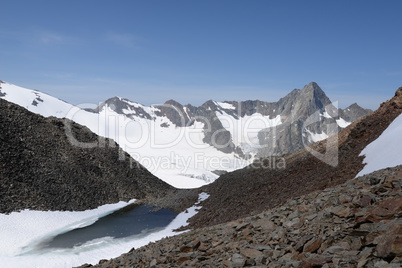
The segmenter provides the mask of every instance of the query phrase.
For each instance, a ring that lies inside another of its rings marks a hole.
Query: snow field
[[[383,169],[389,167],[393,167],[402,164],[402,114],[399,115],[377,139],[371,143],[364,149],[362,151],[360,155],[365,155],[364,162],[366,164],[363,169],[358,173],[356,177],[362,176],[368,174],[377,170]]]

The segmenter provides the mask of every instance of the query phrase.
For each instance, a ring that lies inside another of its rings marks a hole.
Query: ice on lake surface
[[[119,234],[111,228],[107,233],[98,231],[97,227],[92,231],[95,235],[77,240],[73,239],[75,231],[90,226],[96,226],[106,220],[108,224],[113,225],[111,219],[115,218],[124,223],[124,217],[130,216],[130,212],[120,219],[119,213],[125,213],[123,208],[132,205],[136,200],[104,205],[92,210],[68,212],[64,211],[39,211],[25,210],[8,214],[0,214],[0,253],[1,267],[14,268],[41,268],[64,267],[69,268],[87,263],[96,264],[102,259],[108,259],[116,257],[134,248],[138,248],[152,242],[181,233],[173,231],[188,224],[188,219],[194,216],[201,207],[201,202],[208,198],[209,194],[201,193],[198,201],[193,206],[178,214],[172,216],[171,221],[161,227],[156,227],[152,224],[148,226],[146,221],[138,224],[145,226],[141,233],[131,234],[126,232]],[[154,217],[156,222],[160,221],[160,216],[168,222],[167,216],[158,214],[167,212],[163,210],[149,216]],[[112,213],[116,213],[112,218],[106,217]],[[141,209],[134,212],[141,213]]]
[[[143,236],[147,234],[161,229],[166,226],[175,218],[177,214],[170,210],[166,209],[155,210],[155,208],[149,206],[132,204],[111,214],[104,216],[91,225],[76,229],[63,233],[39,243],[38,248],[42,249],[61,248],[71,248],[80,246],[91,241],[95,241],[102,238],[111,238],[116,239],[128,237],[135,235],[139,235]]]

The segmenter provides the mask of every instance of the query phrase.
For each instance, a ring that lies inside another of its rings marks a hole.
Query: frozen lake
[[[99,260],[113,258],[131,250],[166,237],[180,234],[174,230],[187,225],[187,220],[196,214],[201,207],[200,203],[209,197],[208,193],[201,193],[197,202],[191,207],[177,215],[170,210],[160,210],[149,213],[151,207],[143,206],[133,206],[135,200],[104,205],[93,210],[69,212],[61,211],[40,211],[24,210],[20,212],[14,212],[8,215],[0,213],[0,253],[1,267],[14,268],[36,268],[69,267],[78,266],[85,263],[96,264]]]
[[[38,246],[41,250],[56,248],[72,248],[77,247],[95,240],[107,237],[108,238],[119,239],[141,234],[143,235],[160,230],[168,225],[175,218],[177,214],[170,210],[164,209],[153,211],[156,208],[144,205],[139,206],[134,203],[101,218],[91,225],[69,231],[58,235],[45,241],[41,242]]]

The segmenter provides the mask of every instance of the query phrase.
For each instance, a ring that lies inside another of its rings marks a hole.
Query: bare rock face
[[[402,87],[398,88],[398,89],[395,93],[395,97],[398,97],[396,98],[401,99],[402,97]]]
[[[164,196],[173,191],[172,187],[155,177],[127,154],[121,151],[114,141],[102,138],[94,134],[90,130],[67,119],[46,118],[30,112],[19,106],[0,99],[0,212],[5,213],[25,209],[50,210],[84,210],[94,208],[107,203],[112,203],[134,199],[153,199]],[[75,141],[86,145],[84,146],[74,146],[68,138],[73,137]]]
[[[294,122],[285,122],[278,126],[262,130],[258,133],[258,137],[262,146],[264,146],[258,153],[257,157],[280,156],[287,153],[296,151],[301,149],[304,147],[303,142],[303,120],[297,120]]]
[[[339,111],[340,117],[349,122],[353,122],[362,117],[371,113],[373,111],[369,109],[365,109],[361,107],[356,103],[353,103],[353,104],[344,109]]]
[[[155,113],[160,116],[165,116],[175,125],[179,127],[182,127],[191,126],[193,122],[189,117],[187,112],[184,109],[183,105],[173,100],[169,100],[164,103],[164,105],[158,106],[158,105],[154,107],[156,107],[161,111]]]
[[[232,141],[231,133],[224,128],[221,121],[217,118],[216,112],[218,108],[216,104],[212,101],[208,101],[194,111],[195,118],[204,123],[204,137],[203,141],[215,147],[219,150],[225,153],[230,153],[236,151],[236,147]],[[242,157],[243,153],[240,150],[239,152]]]
[[[0,97],[2,97],[6,96],[6,93],[5,93],[1,91],[2,87],[1,84],[4,82],[0,80]]]
[[[402,87],[398,88],[398,89],[395,94],[394,100],[395,106],[399,106],[398,107],[402,106]]]

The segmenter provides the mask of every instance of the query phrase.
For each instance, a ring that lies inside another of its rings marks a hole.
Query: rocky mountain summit
[[[340,117],[344,119],[349,122],[353,122],[360,118],[373,112],[371,109],[365,109],[361,107],[356,103],[353,103],[353,104],[344,109],[340,110],[339,111]]]
[[[258,153],[259,157],[273,156],[274,155],[279,156],[285,154],[294,152],[323,139],[335,134],[342,129],[346,127],[351,123],[360,118],[371,113],[371,110],[362,108],[356,104],[351,105],[344,110],[334,106],[324,92],[315,82],[311,82],[302,89],[293,91],[273,105],[277,106],[273,109],[282,116],[282,124],[276,127],[263,129],[259,133],[260,144],[264,146]]]
[[[401,267],[402,263],[402,166],[382,170],[363,176],[340,185],[289,199],[282,205],[255,215],[226,223],[194,230],[174,237],[166,238],[138,249],[134,249],[118,258],[110,260],[101,260],[95,267],[248,267],[379,267]],[[80,267],[92,267],[92,265],[84,265]]]
[[[114,141],[97,136],[88,129],[67,119],[59,119],[52,117],[46,118],[30,112],[19,106],[0,99],[0,214],[25,209],[48,210],[85,210],[106,204],[133,199],[150,199],[164,196],[176,190],[154,176],[126,153],[124,153]],[[71,144],[71,137],[78,143],[83,143],[83,146]]]

